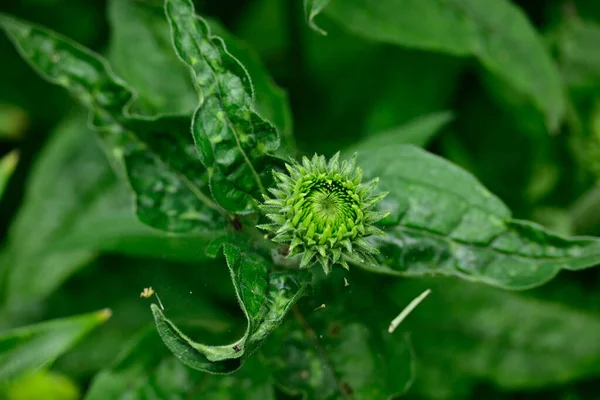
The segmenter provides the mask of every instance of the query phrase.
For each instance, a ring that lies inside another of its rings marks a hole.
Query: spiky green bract
[[[362,170],[355,166],[355,158],[339,162],[339,152],[327,162],[324,156],[314,155],[311,161],[304,156],[301,164],[294,161],[286,165],[289,174],[274,172],[276,187],[269,190],[273,197],[265,197],[265,201],[261,208],[272,222],[258,227],[272,233],[274,242],[289,245],[289,257],[302,254],[300,268],[308,267],[318,260],[322,264],[326,274],[330,272],[332,265],[337,263],[348,269],[347,261],[351,260],[372,265],[377,250],[364,239],[372,235],[385,236],[383,232],[374,226],[376,222],[385,217],[386,213],[373,211],[373,206],[383,199],[388,193],[373,194],[378,178],[362,185]]]

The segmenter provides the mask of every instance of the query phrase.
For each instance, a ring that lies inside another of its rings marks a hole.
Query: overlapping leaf
[[[239,304],[247,320],[247,327],[244,336],[234,343],[218,346],[210,346],[195,342],[179,329],[164,314],[169,311],[153,304],[152,309],[158,331],[166,345],[182,362],[195,369],[215,373],[228,373],[237,370],[249,355],[254,352],[280,323],[289,309],[303,293],[309,281],[307,271],[297,272],[270,272],[270,266],[266,260],[249,249],[244,249],[229,243],[224,243],[223,249]]]
[[[0,17],[0,26],[14,43],[21,54],[44,78],[69,90],[76,98],[90,109],[92,126],[97,130],[116,163],[124,166],[130,184],[136,195],[137,215],[144,223],[162,230],[181,233],[215,226],[218,214],[218,208],[203,191],[207,189],[205,170],[197,159],[192,141],[189,137],[187,118],[168,117],[152,120],[130,117],[125,109],[134,96],[134,92],[112,73],[109,67],[101,57],[61,36],[46,30],[4,15]]]
[[[536,224],[511,219],[511,212],[502,202],[488,191],[469,173],[436,156],[409,145],[388,146],[359,154],[358,160],[367,175],[380,177],[380,188],[390,193],[382,203],[382,208],[391,210],[391,215],[385,220],[387,237],[379,241],[381,268],[375,270],[383,273],[414,276],[436,274],[450,275],[512,289],[522,289],[540,285],[555,276],[561,269],[578,270],[600,264],[600,239],[591,237],[567,238],[553,234]]]
[[[508,0],[494,0],[483,2],[476,0],[438,0],[424,2],[420,0],[382,0],[375,2],[368,0],[331,0],[324,10],[328,15],[354,33],[372,39],[403,46],[464,56],[474,56],[493,74],[530,99],[543,114],[549,129],[556,130],[565,112],[566,105],[559,75],[542,41],[531,24],[516,5],[511,4]],[[315,6],[309,17],[314,18]]]
[[[254,94],[250,78],[246,70],[234,57],[229,54],[222,39],[212,35],[205,21],[195,15],[191,0],[166,0],[165,5],[166,14],[170,24],[175,50],[184,63],[190,68],[200,97],[200,104],[194,115],[192,131],[202,162],[208,170],[212,194],[220,205],[228,210],[236,212],[248,212],[253,210],[260,195],[265,193],[265,182],[269,182],[272,167],[277,161],[267,155],[279,147],[279,137],[276,128],[254,111]]]

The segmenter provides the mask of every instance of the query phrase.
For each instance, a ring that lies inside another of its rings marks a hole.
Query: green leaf
[[[279,147],[279,138],[276,128],[257,114],[254,108],[254,94],[249,75],[242,65],[228,52],[222,39],[212,36],[206,22],[195,15],[193,5],[190,0],[166,0],[165,5],[166,14],[170,24],[175,50],[183,62],[190,68],[201,100],[193,119],[192,130],[202,162],[208,170],[212,194],[219,204],[228,210],[235,212],[248,212],[253,211],[261,194],[266,194],[263,180],[269,181],[272,167],[274,162],[268,155]]]
[[[374,268],[375,272],[406,276],[418,276],[435,274],[450,275],[511,289],[524,289],[542,284],[554,277],[561,269],[578,270],[600,264],[600,239],[589,237],[567,238],[547,232],[541,226],[528,222],[511,219],[511,212],[502,202],[483,187],[473,176],[441,158],[409,145],[386,146],[375,151],[359,153],[358,161],[368,176],[380,178],[380,188],[390,192],[380,206],[392,212],[385,220],[387,238],[378,239],[379,243],[381,268]]]
[[[92,125],[104,141],[116,164],[124,167],[130,184],[136,195],[137,214],[141,221],[155,228],[171,232],[184,233],[217,226],[219,209],[202,190],[206,189],[206,174],[194,151],[194,145],[188,133],[188,122],[186,118],[169,116],[156,119],[146,119],[130,116],[126,109],[135,93],[113,74],[103,58],[55,33],[17,20],[11,17],[0,15],[0,24],[21,54],[39,74],[51,82],[67,88],[71,94],[90,109]]]
[[[91,130],[85,126],[85,117],[78,112],[58,126],[30,172],[23,203],[10,228],[6,242],[0,252],[0,277],[3,305],[34,301],[47,296],[79,268],[94,258],[99,251],[107,251],[139,256],[146,256],[196,262],[206,259],[202,249],[219,231],[205,230],[192,234],[174,236],[152,229],[138,221],[133,212],[131,199],[127,187],[117,179]]]
[[[139,297],[144,288],[152,287],[159,295],[162,302],[169,305],[169,317],[187,331],[212,343],[225,342],[238,336],[238,330],[231,329],[240,325],[243,318],[240,313],[230,313],[222,304],[235,304],[235,295],[229,281],[229,273],[219,264],[214,261],[207,261],[193,265],[170,262],[163,259],[138,259],[109,255],[100,258],[80,273],[72,277],[42,303],[42,315],[34,318],[51,318],[66,312],[81,313],[100,304],[110,304],[114,317],[57,361],[55,368],[79,381],[87,381],[100,370],[115,369],[115,364],[125,347],[130,348],[135,340],[141,340],[138,334],[141,330],[147,331],[155,338],[140,346],[131,364],[147,360],[150,369],[160,361],[152,355],[171,355],[158,335],[148,308],[150,300]]]
[[[546,124],[550,130],[557,130],[565,112],[565,99],[559,75],[541,39],[522,11],[507,0],[491,0],[487,2],[476,0],[437,0],[425,2],[418,0],[383,0],[376,2],[365,0],[332,0],[325,10],[329,16],[355,34],[371,39],[402,46],[452,54],[458,56],[475,56],[485,68],[518,91],[526,95],[545,116]]]
[[[410,370],[410,353],[407,345],[400,336],[397,342],[382,339],[373,334],[365,325],[354,323],[342,326],[338,321],[333,321],[329,332],[318,334],[318,346],[309,335],[317,335],[314,331],[307,334],[301,327],[285,325],[274,334],[274,339],[268,343],[274,376],[283,388],[295,394],[304,393],[306,399],[348,399],[352,398],[363,399],[386,399],[405,392],[410,383],[410,372],[404,377],[405,372]]]
[[[597,88],[600,77],[600,52],[597,45],[600,39],[600,25],[578,19],[572,19],[560,27],[556,35],[556,43],[559,55],[559,63],[563,77],[569,86],[573,88]]]
[[[181,363],[163,362],[168,354],[168,350],[162,344],[155,329],[144,329],[127,343],[113,364],[96,374],[85,397],[86,400],[113,398],[113,399],[126,398],[143,398],[144,393],[154,393],[158,396],[171,382],[182,380],[173,378],[177,376],[181,377],[187,375],[187,370]],[[168,365],[172,372],[170,382],[156,382],[155,376],[159,374]],[[185,389],[180,386],[174,390],[171,386],[172,394],[177,394]]]
[[[381,321],[381,310],[386,309],[380,296],[374,296],[370,277],[361,271],[351,270],[349,275],[335,269],[330,275],[315,284],[315,292],[301,304],[293,309],[294,319],[288,319],[267,341],[259,354],[265,359],[279,385],[287,392],[305,394],[305,399],[390,399],[405,392],[413,381],[414,367],[411,345],[402,333],[389,334],[386,329],[389,321]]]
[[[310,28],[316,32],[322,35],[327,35],[327,32],[322,29],[314,23],[314,18],[326,7],[330,0],[304,0],[304,10],[306,21]]]
[[[250,45],[234,36],[229,32],[217,21],[207,20],[211,32],[220,37],[224,40],[228,52],[241,62],[252,78],[252,82],[255,95],[255,101],[256,111],[267,120],[272,122],[277,128],[281,135],[282,146],[277,150],[287,155],[291,155],[295,154],[295,140],[293,134],[293,123],[290,103],[286,91],[279,87],[273,79],[259,57]]]
[[[352,35],[326,19],[328,23],[328,38],[319,37],[307,29],[302,40],[306,66],[303,75],[310,76],[310,84],[297,83],[296,96],[312,98],[296,109],[294,117],[297,122],[298,142],[305,151],[330,154],[352,145],[366,136],[378,132],[393,129],[421,116],[439,112],[452,106],[452,99],[464,61],[445,54],[432,53],[391,46],[371,41]]]
[[[153,329],[135,337],[111,368],[107,368],[96,375],[84,400],[123,399],[145,399],[153,395],[157,398],[170,398],[174,396],[215,399],[242,399],[275,400],[274,387],[267,369],[254,359],[250,359],[241,370],[232,375],[224,376],[207,376],[188,368],[171,355],[161,341],[156,331]]]
[[[257,254],[240,248],[229,243],[224,243],[223,249],[239,304],[247,320],[247,326],[244,336],[233,343],[219,346],[211,346],[195,342],[181,331],[165,315],[162,308],[153,303],[152,308],[158,331],[166,345],[183,363],[195,369],[213,373],[229,373],[238,369],[249,355],[259,348],[268,335],[275,330],[291,307],[303,293],[309,282],[306,272],[271,272],[269,263]]]
[[[108,6],[108,16],[111,28],[111,39],[108,53],[108,57],[117,74],[127,82],[138,93],[133,106],[136,111],[146,115],[165,113],[191,115],[197,104],[197,97],[188,72],[177,58],[172,49],[169,29],[162,7],[135,0],[111,0]]]
[[[42,398],[54,400],[76,400],[81,398],[79,388],[66,376],[50,371],[35,371],[19,376],[15,381],[11,382],[2,390],[4,385],[0,382],[0,395],[4,395],[6,399],[35,399]]]
[[[478,284],[447,279],[428,279],[424,280],[402,280],[387,290],[388,298],[400,308],[416,294],[425,289],[431,288],[431,294],[407,319],[399,329],[410,331],[417,362],[417,377],[414,388],[416,392],[436,390],[430,376],[438,371],[447,376],[440,376],[440,383],[460,377],[474,383],[484,381],[491,382],[505,390],[530,390],[555,386],[598,375],[600,371],[600,344],[597,339],[600,334],[600,319],[598,314],[586,312],[579,307],[573,307],[566,304],[537,297],[530,293],[512,293]],[[582,298],[581,288],[572,295]],[[565,287],[565,281],[558,285]]]
[[[110,310],[106,309],[101,311],[75,317],[63,318],[2,332],[0,336],[0,380],[12,379],[27,371],[48,367],[58,356],[67,351],[78,341],[93,329],[107,320],[111,314]]]
[[[421,147],[425,147],[441,129],[445,127],[454,117],[451,112],[438,112],[413,119],[407,123],[391,129],[371,134],[370,137],[356,144],[345,151],[346,153],[353,152],[376,150],[383,148],[389,145],[406,144],[410,144]]]
[[[21,137],[23,133],[28,126],[29,122],[27,113],[21,108],[9,105],[0,104],[0,139],[15,139]]]
[[[464,61],[444,54],[425,52],[398,47],[393,51],[387,46],[380,44],[382,47],[378,61],[368,68],[377,68],[377,77],[384,77],[379,84],[378,96],[374,98],[365,122],[364,132],[369,135],[382,131],[386,132],[422,119],[425,126],[425,119],[431,119],[432,126],[437,117],[441,125],[444,119],[442,115],[446,114],[449,120],[455,120],[449,111],[443,111],[452,106],[452,96],[457,89]],[[386,70],[387,74],[383,75]]]
[[[18,151],[15,150],[0,158],[0,198],[1,198],[7,185],[9,180],[17,165],[19,156]]]

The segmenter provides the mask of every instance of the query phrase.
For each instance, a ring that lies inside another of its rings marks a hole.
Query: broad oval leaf
[[[387,146],[376,151],[359,152],[358,159],[367,176],[380,177],[380,189],[390,191],[381,207],[390,210],[390,216],[385,221],[387,237],[378,240],[381,268],[374,268],[375,272],[415,276],[437,274],[450,275],[512,289],[524,289],[543,284],[557,274],[561,269],[576,270],[600,264],[600,239],[591,237],[567,238],[547,232],[544,228],[533,223],[511,219],[511,212],[502,202],[487,190],[469,173],[441,158],[410,145]]]
[[[107,320],[111,315],[111,310],[104,310],[79,316],[53,320],[2,332],[0,336],[0,381],[11,379],[22,373],[48,366],[60,355],[66,351],[93,329]]]
[[[125,167],[128,180],[136,195],[137,214],[141,221],[160,230],[181,233],[214,226],[218,220],[219,208],[203,191],[205,187],[204,168],[197,158],[187,127],[187,119],[180,117],[161,117],[153,120],[130,116],[126,108],[136,94],[112,73],[105,60],[98,55],[57,34],[4,15],[0,15],[0,24],[21,54],[39,74],[51,82],[64,87],[75,97],[90,109],[92,125],[105,142],[109,155],[113,157],[116,163]]]
[[[170,24],[175,50],[184,63],[190,68],[200,97],[200,104],[193,117],[192,131],[202,162],[208,170],[212,193],[218,203],[226,209],[235,212],[249,212],[254,210],[260,195],[266,193],[263,181],[269,181],[272,164],[268,154],[274,152],[279,146],[279,136],[275,127],[259,115],[254,109],[254,94],[250,77],[242,65],[228,52],[222,39],[212,35],[206,22],[196,15],[191,0],[166,0],[165,11]]]
[[[414,0],[331,0],[324,11],[336,21],[354,33],[367,38],[408,47],[453,54],[459,56],[475,56],[486,69],[521,93],[528,97],[543,114],[550,130],[557,129],[564,115],[566,107],[565,97],[559,75],[543,42],[523,13],[507,0],[432,0],[428,1]]]
[[[279,325],[289,309],[304,292],[309,282],[309,276],[306,271],[296,272],[276,272],[270,271],[271,266],[264,258],[250,250],[244,250],[230,243],[224,243],[223,249],[239,304],[247,320],[247,327],[244,336],[234,343],[220,346],[210,346],[195,342],[178,329],[165,315],[163,309],[154,304],[151,306],[159,334],[167,346],[182,362],[195,369],[213,373],[230,373],[240,368],[246,358],[259,348],[268,335]]]

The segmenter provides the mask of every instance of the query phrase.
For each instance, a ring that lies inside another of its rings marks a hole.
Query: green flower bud
[[[273,197],[265,197],[265,201],[261,208],[272,222],[258,227],[272,233],[274,242],[289,245],[289,257],[302,254],[300,268],[306,268],[318,260],[322,263],[325,273],[330,273],[332,265],[339,264],[348,269],[347,259],[371,265],[376,264],[373,255],[379,252],[364,239],[372,235],[386,236],[383,232],[373,225],[388,214],[371,210],[375,205],[387,195],[387,193],[373,194],[378,178],[362,185],[362,170],[355,166],[355,159],[339,162],[339,152],[327,162],[324,156],[314,155],[311,161],[304,156],[301,164],[294,161],[286,165],[289,174],[274,172],[276,187],[269,190]]]

